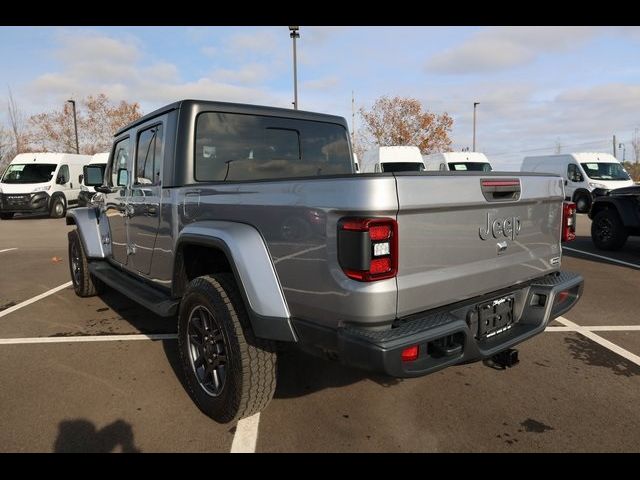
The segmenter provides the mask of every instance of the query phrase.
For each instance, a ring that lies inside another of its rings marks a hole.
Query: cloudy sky
[[[640,27],[309,27],[301,26],[298,44],[299,108],[341,115],[351,123],[351,96],[354,91],[356,107],[369,107],[379,95],[413,96],[421,100],[430,112],[447,112],[454,117],[453,148],[471,147],[473,102],[479,102],[477,124],[477,150],[485,152],[499,169],[515,170],[525,155],[552,153],[559,143],[563,151],[612,151],[612,134],[626,144],[626,159],[633,159],[630,142],[636,128],[640,128]],[[139,101],[144,113],[184,97],[291,107],[292,98],[292,49],[287,27],[0,27],[0,87],[10,88],[21,107],[28,115],[60,107],[65,100],[103,92],[113,100]],[[4,107],[0,119],[6,122]]]

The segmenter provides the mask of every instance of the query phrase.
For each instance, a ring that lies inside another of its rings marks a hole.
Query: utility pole
[[[475,153],[476,149],[476,108],[478,104],[479,106],[479,102],[474,102],[473,105],[473,150]]]
[[[76,105],[75,100],[69,100],[67,102],[72,104],[73,109],[74,127],[75,133],[76,149],[76,153],[79,154],[79,144],[78,135],[77,124],[76,109]]]
[[[293,66],[294,88],[294,100],[293,104],[294,106],[294,110],[298,110],[298,103],[297,80],[297,61],[296,42],[296,38],[299,38],[300,36],[298,32],[300,26],[289,26],[290,36],[293,41]]]
[[[616,145],[616,137],[614,133],[613,138],[613,156],[617,158]]]

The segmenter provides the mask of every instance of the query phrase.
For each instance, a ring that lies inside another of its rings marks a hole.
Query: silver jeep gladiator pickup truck
[[[570,309],[582,294],[583,278],[561,270],[561,240],[572,235],[575,212],[565,203],[561,177],[543,174],[471,172],[355,174],[346,121],[341,117],[285,109],[185,99],[149,114],[117,132],[107,166],[85,166],[85,183],[99,191],[91,205],[68,212],[67,223],[78,227],[69,233],[70,273],[78,296],[95,295],[108,285],[161,316],[178,318],[179,351],[190,395],[201,410],[220,423],[235,420],[265,409],[276,387],[276,343],[289,342],[349,365],[398,377],[422,376],[448,366],[490,358],[543,331],[550,321]]]

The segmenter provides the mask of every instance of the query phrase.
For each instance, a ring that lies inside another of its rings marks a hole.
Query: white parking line
[[[72,285],[72,283],[70,280],[69,282],[54,288],[11,307],[4,310],[0,312],[0,318],[14,312],[15,311],[31,304],[68,287]]]
[[[257,413],[249,417],[240,420],[237,424],[230,453],[255,453],[257,441],[260,413]]]
[[[640,269],[640,265],[615,259],[608,257],[588,252],[568,247],[564,246],[563,245],[562,249],[583,254],[590,256],[596,257],[602,259],[615,263]]]
[[[640,325],[623,325],[621,326],[583,326],[579,328],[589,331],[640,331]],[[545,329],[545,331],[550,332],[559,332],[578,331],[573,328],[566,326],[550,326]]]
[[[563,317],[558,317],[556,320],[568,327],[573,328],[578,333],[608,349],[628,360],[640,366],[640,357],[605,339],[583,327],[580,326]]]
[[[2,253],[10,251],[16,250],[19,248],[7,248],[9,249],[4,249],[0,250],[0,253]]]
[[[81,335],[73,336],[47,337],[14,338],[0,339],[0,345],[35,344],[58,343],[71,343],[94,342],[121,341],[148,340],[172,340],[177,339],[177,334],[124,334],[120,335],[107,335],[85,336]]]

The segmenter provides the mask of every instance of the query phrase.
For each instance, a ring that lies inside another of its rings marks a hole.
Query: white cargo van
[[[589,212],[594,198],[594,190],[605,191],[635,185],[630,177],[618,160],[609,153],[569,153],[550,155],[525,157],[522,164],[521,171],[528,172],[555,173],[563,177],[565,186],[565,195],[567,200],[574,201],[577,205],[577,212],[582,213]]]
[[[364,153],[361,166],[361,173],[385,172],[420,171],[424,171],[424,165],[420,151],[417,146],[383,146],[368,151]]]
[[[89,205],[92,198],[95,195],[96,191],[94,187],[85,185],[84,178],[80,186],[80,190],[78,198],[78,206],[82,207]],[[109,156],[109,152],[105,152],[103,153],[98,153],[93,155],[90,162],[90,165],[96,165],[101,166],[105,168],[108,161]]]
[[[77,204],[83,172],[83,166],[90,163],[92,156],[60,153],[24,153],[16,155],[0,180],[0,219],[11,219],[15,213],[48,213],[51,217],[58,218],[63,217],[68,206],[73,206]]]
[[[442,152],[422,156],[427,171],[492,171],[492,167],[488,159],[483,153],[477,152]]]

